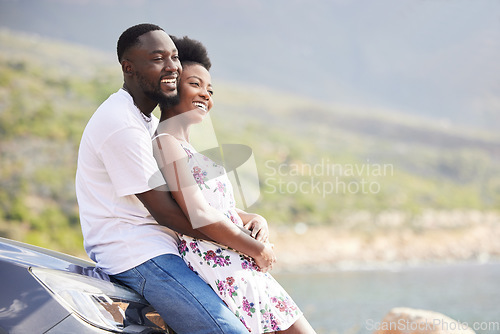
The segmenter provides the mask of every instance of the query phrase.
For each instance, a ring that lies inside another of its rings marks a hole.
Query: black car
[[[13,334],[52,333],[68,334],[77,333],[173,333],[147,301],[131,289],[110,281],[106,275],[98,271],[93,263],[61,253],[0,237],[0,334],[9,333]]]

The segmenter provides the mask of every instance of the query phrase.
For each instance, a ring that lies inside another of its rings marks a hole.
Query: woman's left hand
[[[268,224],[265,218],[257,214],[252,214],[253,217],[243,226],[251,232],[250,235],[257,240],[263,242],[268,242],[269,237],[269,233]]]

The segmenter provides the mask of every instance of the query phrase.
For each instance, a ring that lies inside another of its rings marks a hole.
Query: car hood
[[[5,261],[15,263],[20,266],[29,267],[36,267],[54,269],[82,274],[93,277],[109,280],[109,278],[97,268],[93,262],[88,261],[72,256],[43,248],[4,238],[0,238],[0,261]]]

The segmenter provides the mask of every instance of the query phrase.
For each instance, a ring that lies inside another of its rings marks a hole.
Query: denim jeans
[[[187,333],[191,334],[200,333],[212,334],[217,333],[227,333],[233,334],[242,333],[249,334],[247,330],[240,321],[227,307],[217,294],[200,277],[187,267],[183,259],[176,255],[166,254],[154,258],[136,267],[112,277],[136,291],[146,299],[158,312],[169,326],[178,334]]]

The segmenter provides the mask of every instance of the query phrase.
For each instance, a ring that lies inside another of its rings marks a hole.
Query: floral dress
[[[250,333],[264,333],[284,330],[290,327],[302,314],[297,306],[286,292],[270,274],[261,272],[253,259],[226,247],[203,240],[195,239],[185,235],[180,235],[179,251],[186,264],[212,287],[247,328]],[[223,167],[215,163],[207,157],[196,152],[192,146],[186,143],[180,143],[188,157],[188,165],[207,202],[213,207],[221,211],[236,225],[243,227],[243,223],[235,210],[235,203],[232,187]]]

